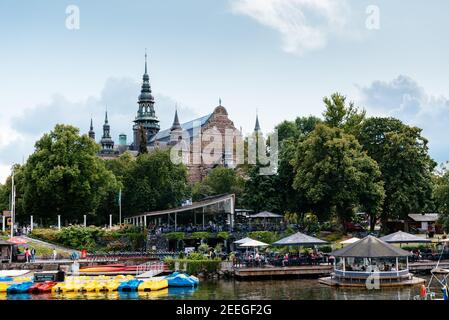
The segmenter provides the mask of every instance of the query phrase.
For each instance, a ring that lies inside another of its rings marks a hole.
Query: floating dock
[[[312,265],[310,266],[304,266],[282,267],[275,267],[253,268],[238,268],[234,269],[234,273],[235,277],[243,279],[256,278],[286,277],[317,277],[325,275],[330,275],[333,270],[333,265]]]
[[[366,282],[351,282],[345,281],[343,282],[331,277],[319,278],[319,283],[322,284],[335,287],[347,287],[362,288],[366,288]],[[402,280],[397,282],[380,282],[379,285],[381,288],[390,287],[400,287],[415,286],[425,284],[427,280],[420,278],[416,277],[412,277],[411,279]]]

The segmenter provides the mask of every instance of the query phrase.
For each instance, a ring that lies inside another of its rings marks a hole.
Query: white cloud
[[[320,49],[325,47],[331,34],[343,34],[349,32],[347,27],[351,19],[351,10],[346,0],[231,0],[231,7],[234,13],[238,14],[247,15],[261,24],[278,31],[281,35],[283,43],[283,50],[287,52],[300,55],[307,51]]]
[[[361,99],[363,104],[371,114],[395,117],[400,119],[408,124],[423,128],[423,134],[429,141],[430,152],[436,161],[443,162],[449,160],[449,152],[447,136],[449,135],[449,98],[442,96],[434,96],[427,93],[425,89],[418,84],[418,82],[407,76],[401,75],[390,81],[374,81],[368,86],[359,88],[361,95]]]

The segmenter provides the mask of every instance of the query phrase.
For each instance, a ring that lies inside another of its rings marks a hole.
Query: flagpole
[[[13,167],[11,186],[11,225],[11,229],[10,234],[11,232],[11,238],[15,237],[14,236],[14,225],[15,221],[14,217],[15,213],[15,190],[14,173],[14,169]]]
[[[121,189],[120,187],[119,194],[119,224],[121,227],[121,220],[122,222],[121,217],[121,210],[122,212],[121,208],[122,210],[121,205]]]

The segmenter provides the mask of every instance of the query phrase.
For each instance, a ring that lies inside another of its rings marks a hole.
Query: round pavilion
[[[418,281],[423,279],[414,278],[409,271],[408,257],[412,254],[383,241],[373,236],[367,236],[367,237],[336,251],[331,253],[336,259],[333,272],[329,280],[321,282],[332,285],[358,284],[363,286],[368,280],[373,278],[373,276],[378,277],[380,284],[413,284]]]

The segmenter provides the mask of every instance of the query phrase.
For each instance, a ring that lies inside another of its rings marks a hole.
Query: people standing
[[[57,257],[57,253],[56,248],[53,248],[53,260],[55,261]]]
[[[29,263],[30,261],[30,252],[29,248],[26,248],[25,250],[25,254],[26,262]]]
[[[36,252],[35,248],[32,248],[30,254],[31,252],[31,261],[34,262],[35,262],[35,258]]]

